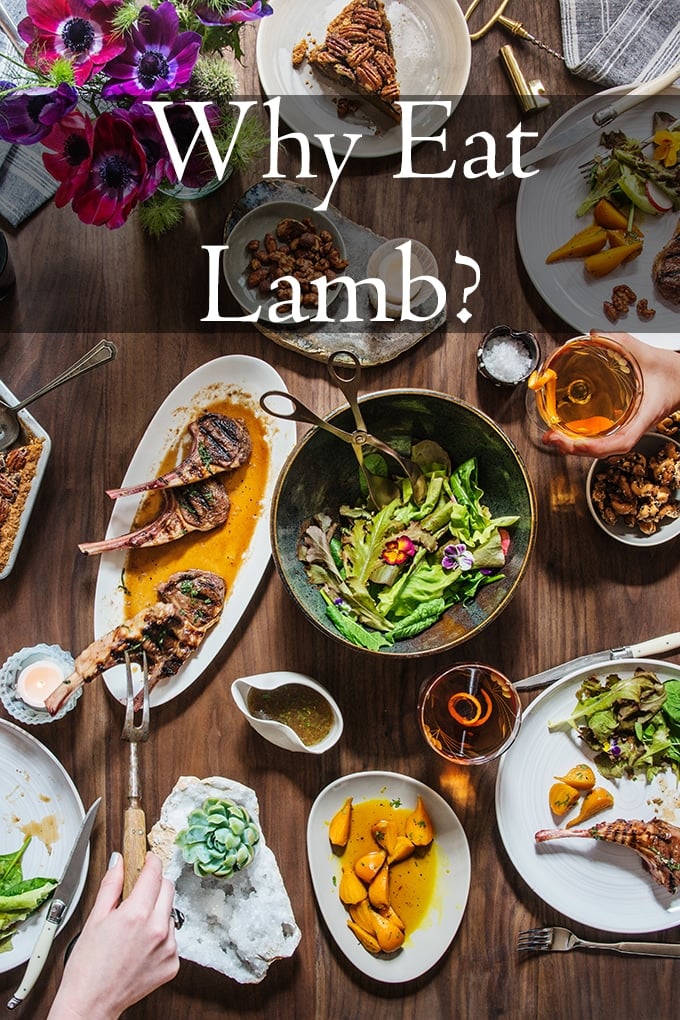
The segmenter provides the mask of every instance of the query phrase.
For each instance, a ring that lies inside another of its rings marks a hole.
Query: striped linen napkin
[[[563,46],[566,65],[574,74],[604,86],[614,86],[649,80],[680,64],[680,0],[560,0]]]

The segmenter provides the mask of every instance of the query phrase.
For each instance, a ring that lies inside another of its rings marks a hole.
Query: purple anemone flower
[[[91,157],[94,127],[91,119],[76,109],[53,127],[50,133],[43,141],[44,147],[52,151],[43,154],[43,162],[49,173],[60,183],[55,196],[55,205],[60,208],[70,203],[88,176]]]
[[[65,58],[72,62],[75,83],[79,85],[84,83],[105,64],[125,48],[124,42],[113,32],[112,21],[115,8],[107,2],[89,2],[85,0],[27,0],[27,16],[18,25],[19,35],[28,45],[24,55],[25,64],[39,71],[47,72],[57,58]]]
[[[184,158],[196,135],[198,128],[195,114],[190,107],[182,103],[174,103],[166,108],[166,118],[180,154]],[[194,146],[181,180],[184,186],[190,188],[200,188],[216,176],[216,171],[203,140],[201,138]],[[205,107],[205,113],[209,126],[213,129],[217,127],[221,120],[221,113],[216,105],[212,104]],[[167,178],[172,183],[177,183],[178,177],[171,163],[167,166]]]
[[[102,113],[95,122],[91,159],[87,175],[73,198],[72,207],[82,222],[97,225],[104,225],[112,229],[122,226],[140,199],[146,172],[146,158],[144,150],[137,140],[130,122],[113,113]]]
[[[123,110],[118,111],[118,116],[128,121],[131,125],[137,140],[144,150],[147,164],[147,170],[145,179],[141,187],[139,200],[143,201],[155,192],[161,182],[172,174],[172,164],[156,117],[151,109],[142,102],[136,102],[127,111]]]
[[[43,139],[52,129],[53,125],[74,109],[78,100],[77,90],[63,82],[57,87],[37,87],[19,88],[8,82],[1,82],[0,87],[0,139],[14,143],[30,145]]]
[[[219,9],[207,3],[195,8],[194,13],[202,23],[208,26],[228,26],[258,20],[273,14],[273,8],[263,0],[227,0],[227,5],[221,4]]]
[[[444,550],[444,554],[441,561],[443,569],[450,570],[458,568],[462,571],[472,569],[474,562],[473,557],[464,543],[446,545]]]
[[[179,15],[173,3],[166,0],[155,9],[145,5],[136,22],[125,36],[126,42],[124,50],[105,66],[104,71],[111,81],[104,86],[102,93],[105,98],[122,95],[149,98],[162,91],[168,91],[189,81],[201,47],[201,36],[194,31],[179,32]]]

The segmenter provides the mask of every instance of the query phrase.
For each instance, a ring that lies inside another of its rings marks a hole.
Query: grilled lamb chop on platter
[[[149,691],[162,679],[175,675],[182,665],[201,644],[207,633],[219,620],[224,604],[226,587],[222,578],[210,572],[197,570],[187,570],[173,574],[157,588],[160,601],[146,608],[127,621],[93,642],[76,657],[72,674],[47,698],[46,708],[54,716],[75,691],[109,668],[124,662],[126,651],[132,661],[141,663],[143,652],[147,654]],[[143,695],[140,690],[135,699],[135,707],[140,709]]]
[[[680,881],[680,828],[656,818],[647,822],[621,819],[611,822],[604,821],[586,829],[553,829],[541,830],[535,834],[535,840],[539,843],[554,839],[571,837],[588,838],[615,843],[628,847],[639,855],[652,878],[670,892],[675,893]]]
[[[680,221],[673,235],[670,240],[659,253],[655,256],[652,271],[652,277],[656,288],[665,299],[674,304],[680,304]]]
[[[113,499],[156,489],[161,489],[193,483],[227,470],[233,470],[247,462],[251,454],[251,441],[245,423],[241,420],[210,412],[191,422],[188,427],[193,440],[190,452],[179,465],[153,480],[124,488],[107,490],[107,494]]]
[[[139,529],[124,535],[101,541],[79,544],[80,551],[89,555],[93,555],[121,549],[157,546],[174,541],[193,531],[210,531],[224,523],[229,515],[230,501],[222,483],[217,478],[210,479],[187,485],[180,489],[168,489],[163,492],[164,506],[159,516]]]

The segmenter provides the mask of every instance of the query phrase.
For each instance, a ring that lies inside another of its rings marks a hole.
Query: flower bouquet
[[[19,145],[42,144],[44,166],[58,183],[54,202],[59,208],[70,204],[82,222],[114,228],[122,226],[136,207],[146,231],[157,236],[181,220],[183,204],[172,194],[173,188],[202,189],[219,180],[191,103],[204,103],[204,119],[221,154],[231,151],[230,167],[242,169],[263,149],[264,131],[258,119],[247,117],[234,136],[237,115],[230,103],[239,88],[234,68],[224,56],[225,48],[241,60],[240,30],[244,24],[274,13],[265,0],[160,0],[140,7],[135,0],[27,0],[27,15],[17,26],[19,36],[26,44],[20,59],[10,62],[15,71],[14,81],[0,81],[0,139]],[[180,181],[150,101],[165,101],[164,118],[185,164]]]

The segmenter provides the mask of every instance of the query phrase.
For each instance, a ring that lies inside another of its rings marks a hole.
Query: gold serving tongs
[[[368,432],[358,401],[358,394],[361,368],[359,360],[352,352],[336,351],[328,359],[328,369],[332,379],[341,390],[348,403],[356,424],[355,430],[349,433],[321,418],[294,396],[285,391],[266,391],[260,398],[260,406],[268,413],[278,418],[311,424],[352,445],[367,486],[370,497],[376,507],[386,506],[399,496],[399,488],[390,478],[377,475],[368,470],[364,462],[364,447],[369,445],[397,462],[411,482],[414,500],[419,504],[426,498],[427,482],[420,466]],[[287,401],[293,409],[287,412],[280,407],[279,400]],[[273,398],[277,403],[271,404]]]

